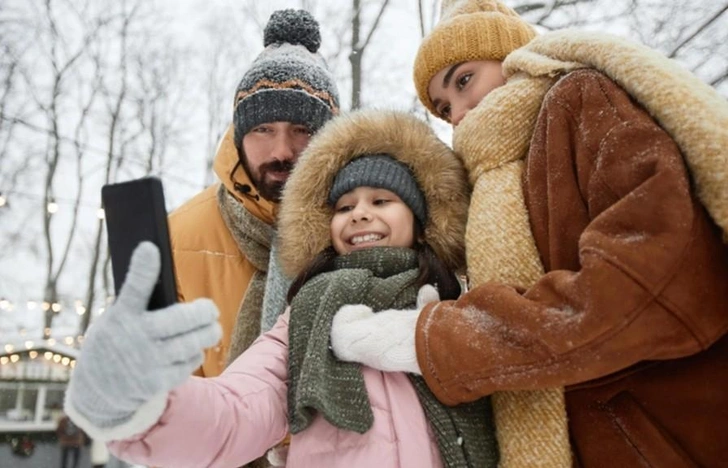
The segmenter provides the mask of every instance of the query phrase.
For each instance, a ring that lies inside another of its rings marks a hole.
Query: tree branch
[[[728,3],[726,3],[716,14],[707,20],[701,25],[690,35],[677,45],[668,56],[670,58],[674,58],[680,49],[686,45],[697,36],[701,33],[728,10]]]
[[[356,50],[363,51],[368,45],[373,36],[373,35],[376,30],[386,8],[390,0],[384,0],[376,18],[364,42],[361,46],[356,45]]]

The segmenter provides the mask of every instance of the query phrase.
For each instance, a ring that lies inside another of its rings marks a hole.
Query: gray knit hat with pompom
[[[275,11],[271,16],[264,32],[264,49],[241,80],[236,91],[234,121],[236,146],[240,147],[243,136],[256,126],[265,123],[280,121],[305,125],[315,132],[329,119],[339,111],[338,91],[333,77],[322,58],[317,52],[321,42],[318,22],[305,10],[286,9]]]

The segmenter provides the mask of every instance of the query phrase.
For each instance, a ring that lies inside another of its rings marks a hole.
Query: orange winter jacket
[[[256,270],[240,250],[224,222],[217,201],[217,191],[221,184],[242,203],[245,208],[262,221],[272,225],[275,218],[276,205],[256,195],[256,190],[242,166],[238,165],[238,154],[233,141],[233,128],[231,124],[223,137],[214,160],[214,170],[220,181],[202,191],[170,214],[169,223],[179,300],[183,302],[205,297],[210,298],[215,302],[220,312],[219,320],[223,331],[221,342],[215,347],[206,350],[204,363],[197,374],[207,377],[218,376],[226,366],[231,335],[239,309],[251,279]],[[235,184],[249,187],[250,191],[245,195],[235,190]]]

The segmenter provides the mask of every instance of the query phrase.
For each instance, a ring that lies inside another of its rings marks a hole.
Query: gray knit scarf
[[[248,348],[261,332],[261,317],[277,317],[285,307],[285,296],[287,292],[287,281],[282,275],[277,265],[273,265],[273,278],[268,278],[271,265],[276,262],[275,256],[271,254],[271,247],[274,234],[274,228],[254,216],[231,194],[221,185],[217,193],[218,204],[224,221],[242,253],[253,265],[257,270],[251,279],[240,306],[232,333],[228,358],[228,363],[233,361]],[[276,287],[267,287],[273,280]]]
[[[288,390],[290,430],[295,434],[308,427],[316,413],[320,413],[328,422],[341,429],[364,433],[372,427],[373,416],[360,365],[337,360],[329,350],[329,340],[332,318],[341,306],[348,304],[366,304],[375,311],[412,308],[416,300],[417,289],[415,282],[419,272],[416,253],[412,249],[383,247],[363,250],[335,258],[335,271],[319,274],[307,282],[292,301],[289,328],[289,383]],[[473,403],[450,407],[443,406],[429,390],[421,376],[409,375],[427,417],[434,431],[444,464],[448,467],[496,467],[498,459],[490,401],[486,398]]]
[[[269,331],[274,325],[281,314],[285,311],[286,303],[286,297],[291,284],[292,280],[285,276],[282,270],[278,256],[278,247],[276,238],[274,238],[271,245],[270,258],[266,277],[265,292],[262,308],[261,321],[261,334]]]

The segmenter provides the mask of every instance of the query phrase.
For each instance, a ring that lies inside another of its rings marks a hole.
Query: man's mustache
[[[261,174],[268,172],[288,172],[292,171],[294,167],[294,163],[291,161],[274,161],[261,165],[260,170]]]

